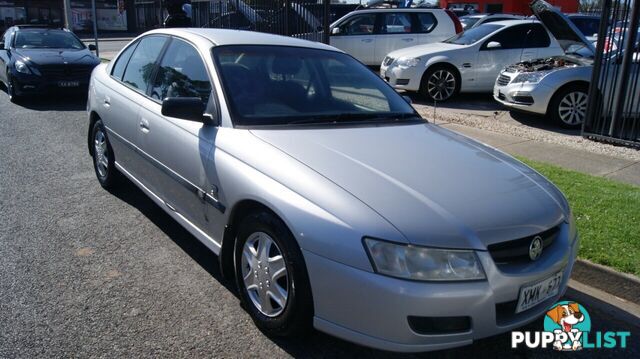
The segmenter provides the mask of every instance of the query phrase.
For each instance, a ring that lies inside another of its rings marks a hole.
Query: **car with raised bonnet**
[[[571,210],[563,194],[540,174],[502,152],[435,125],[420,117],[410,104],[367,67],[342,51],[321,43],[261,33],[216,29],[159,29],[138,36],[109,63],[97,66],[92,75],[88,99],[88,147],[99,183],[115,192],[125,176],[218,256],[222,275],[235,281],[242,304],[260,330],[276,337],[300,334],[312,327],[343,339],[375,348],[404,352],[436,350],[469,344],[477,339],[509,331],[540,317],[565,291],[580,242]]]
[[[541,115],[547,115],[556,123],[562,127],[571,128],[581,127],[587,115],[588,96],[596,50],[593,42],[588,40],[580,29],[565,15],[546,2],[538,0],[532,3],[532,9],[535,15],[547,29],[551,31],[562,47],[563,52],[560,56],[544,57],[515,63],[504,68],[496,79],[493,96],[495,100],[510,109]],[[603,47],[605,52],[613,51],[612,60],[608,62],[609,69],[603,72],[611,76],[620,76],[619,68],[621,55],[627,49],[619,49],[617,45],[622,45],[619,37],[605,38]],[[608,87],[601,90],[596,96],[607,103],[613,100],[611,94],[613,89]],[[631,73],[638,73],[640,65],[636,56],[631,65]],[[640,52],[639,40],[630,51]],[[633,102],[629,110],[638,109],[638,100]],[[615,84],[614,80],[608,84]]]
[[[439,43],[410,47],[394,51],[387,55],[381,65],[380,75],[396,89],[420,93],[428,101],[447,101],[459,93],[472,92],[491,94],[497,76],[504,67],[519,61],[562,54],[562,49],[555,39],[537,20],[503,20],[478,26]]]
[[[378,66],[388,53],[395,50],[412,46],[439,42],[463,31],[462,25],[456,16],[451,11],[443,9],[421,8],[372,8],[353,11],[332,23],[330,27],[330,44],[351,55],[366,65]]]
[[[64,91],[74,91],[78,93],[86,93],[92,69],[100,63],[100,59],[91,52],[95,49],[94,45],[86,46],[77,36],[67,29],[35,25],[18,25],[8,28],[0,39],[0,81],[4,84],[11,101],[15,101],[25,96]]]

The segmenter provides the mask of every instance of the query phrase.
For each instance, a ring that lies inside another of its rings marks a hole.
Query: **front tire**
[[[236,283],[242,304],[260,330],[270,336],[292,336],[306,333],[311,327],[313,312],[312,296],[306,266],[300,248],[285,224],[276,216],[269,211],[263,210],[249,215],[241,222],[234,250],[234,259]]]
[[[456,71],[455,71],[448,66],[436,65],[429,68],[421,80],[420,92],[428,101],[443,102],[448,100],[457,95],[460,90],[460,78]]]
[[[101,186],[106,189],[110,189],[115,187],[119,174],[115,166],[115,162],[112,148],[108,139],[105,128],[101,120],[97,120],[94,124],[92,130],[92,141],[93,149],[92,149],[94,169]]]
[[[580,128],[586,118],[588,95],[588,86],[584,85],[569,85],[555,94],[550,103],[549,109],[553,120],[562,127],[567,128]]]

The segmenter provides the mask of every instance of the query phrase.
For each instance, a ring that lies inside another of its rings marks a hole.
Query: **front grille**
[[[543,244],[543,250],[542,255],[544,256],[545,252],[544,250],[551,246],[559,234],[560,227],[559,225],[543,232],[527,237],[509,241],[492,244],[488,246],[488,250],[496,265],[523,263],[531,261],[529,257],[529,248],[533,239],[537,236],[541,237]]]
[[[506,96],[502,93],[499,92],[498,94],[498,98],[501,100],[506,100]]]
[[[386,56],[383,61],[383,66],[389,66],[395,59],[391,57],[387,56]]]
[[[497,84],[501,86],[505,86],[509,84],[511,80],[512,79],[508,76],[501,74],[500,74],[497,80]]]
[[[41,66],[39,69],[43,76],[51,80],[71,80],[88,79],[94,67],[87,66],[67,65],[48,65],[46,66]]]

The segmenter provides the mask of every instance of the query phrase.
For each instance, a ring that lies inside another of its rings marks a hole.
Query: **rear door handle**
[[[414,41],[414,39],[412,38],[405,38],[403,39],[402,40],[402,41],[409,42]]]
[[[360,41],[367,43],[369,43],[373,41],[373,39],[363,39]]]

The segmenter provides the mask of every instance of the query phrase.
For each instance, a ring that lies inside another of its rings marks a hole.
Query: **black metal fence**
[[[331,4],[331,0],[304,0],[300,1],[286,0],[213,0],[209,1],[192,2],[192,21],[194,26],[199,27],[225,28],[249,30],[291,36],[328,43],[329,37],[329,24],[358,7],[358,4]]]
[[[590,87],[586,121],[583,126],[583,135],[586,137],[640,147],[640,10],[640,0],[603,0],[602,5],[602,11],[600,28],[598,34],[597,48]]]

